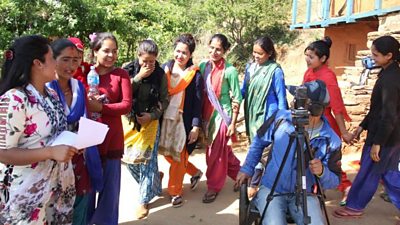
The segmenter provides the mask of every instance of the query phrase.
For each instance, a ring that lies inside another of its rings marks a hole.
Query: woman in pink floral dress
[[[52,51],[46,38],[37,35],[18,38],[5,54],[6,59],[2,71],[2,78],[0,85],[0,158],[1,165],[0,170],[0,224],[72,224],[72,209],[75,197],[74,176],[71,159],[77,152],[75,148],[63,145],[51,146],[54,138],[67,128],[67,123],[63,108],[55,92],[44,85],[55,78],[55,63]]]

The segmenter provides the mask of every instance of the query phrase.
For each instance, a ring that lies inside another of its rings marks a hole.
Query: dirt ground
[[[201,180],[201,182],[195,191],[190,191],[190,178],[187,174],[184,181],[184,200],[185,204],[179,208],[172,208],[168,194],[166,189],[168,181],[168,171],[169,165],[164,158],[159,156],[159,167],[165,174],[163,182],[163,193],[161,197],[154,199],[150,206],[150,213],[148,217],[139,221],[135,219],[135,210],[137,205],[138,186],[124,165],[122,168],[122,178],[120,204],[120,224],[127,225],[235,225],[239,224],[238,220],[239,206],[239,193],[233,192],[233,180],[227,179],[224,189],[220,192],[215,202],[208,204],[202,203],[202,198],[207,189],[205,175]],[[382,187],[380,187],[365,211],[365,215],[359,219],[339,219],[335,218],[330,214],[337,208],[342,194],[336,190],[326,190],[327,199],[326,202],[331,225],[394,225],[398,219],[400,214],[396,208],[391,204],[386,202],[379,197]],[[282,46],[277,49],[279,58],[278,60],[285,72],[285,76],[286,84],[297,85],[301,83],[303,74],[306,69],[303,50],[309,43],[323,36],[323,30],[314,30],[300,31],[299,41],[292,46]],[[342,159],[343,168],[347,173],[350,179],[354,179],[357,169],[357,163],[353,163],[360,158],[361,152],[346,152]],[[191,162],[204,172],[206,171],[205,154],[204,150],[196,150],[190,158]],[[242,140],[239,145],[235,146],[234,151],[238,158],[243,162],[246,156],[247,147],[247,143]],[[237,126],[237,131],[244,132],[244,127]],[[292,98],[288,95],[289,100]]]
[[[156,199],[152,202],[149,216],[142,220],[135,220],[135,209],[137,205],[138,186],[124,165],[122,167],[122,182],[120,202],[120,224],[123,225],[235,225],[239,224],[238,220],[239,206],[238,193],[233,192],[233,181],[229,179],[226,180],[225,186],[218,196],[215,202],[210,204],[205,204],[201,202],[202,197],[206,190],[206,186],[205,175],[201,180],[201,182],[195,191],[191,191],[189,187],[190,181],[190,176],[186,176],[184,182],[184,200],[185,204],[179,208],[172,208],[166,188],[168,180],[168,171],[169,165],[163,157],[159,157],[159,167],[166,175],[163,180],[163,192],[162,197]],[[329,213],[330,221],[332,225],[394,225],[398,218],[399,212],[393,205],[382,200],[378,195],[382,189],[381,186],[368,206],[363,217],[359,219],[338,219],[331,216],[332,211],[337,207],[340,199],[341,193],[335,190],[328,190],[326,203]],[[349,177],[353,180],[356,172],[357,164],[353,162],[360,158],[360,153],[345,154],[343,161],[343,169],[348,172]],[[204,172],[206,169],[204,150],[196,150],[189,160]],[[236,148],[235,153],[242,163],[246,155],[246,148]]]

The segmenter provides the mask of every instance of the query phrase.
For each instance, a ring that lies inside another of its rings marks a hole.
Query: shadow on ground
[[[219,194],[215,202],[207,204],[202,203],[202,198],[206,190],[206,183],[204,175],[195,192],[190,190],[189,176],[185,176],[184,192],[183,196],[184,200],[184,206],[177,208],[173,208],[170,202],[170,198],[167,191],[167,188],[163,188],[162,196],[153,200],[150,205],[150,212],[147,218],[140,220],[136,220],[135,215],[135,210],[138,205],[136,197],[138,193],[138,187],[124,165],[122,171],[123,175],[120,205],[120,225],[194,225],[200,224],[205,225],[228,224],[238,224],[238,193],[233,193],[233,181],[228,178],[223,190]],[[163,181],[163,187],[167,187],[168,172],[161,164],[160,168],[165,174],[167,179]],[[224,221],[227,223],[220,223]]]
[[[123,225],[224,225],[238,225],[238,218],[239,208],[238,193],[233,193],[233,181],[228,178],[223,189],[218,196],[215,202],[208,204],[202,203],[202,198],[206,190],[205,176],[204,175],[198,187],[194,192],[189,189],[190,176],[186,175],[184,182],[184,198],[185,204],[179,208],[172,208],[168,194],[166,189],[168,180],[168,173],[169,165],[164,158],[159,156],[159,167],[165,174],[163,182],[163,196],[152,202],[149,216],[145,219],[141,220],[135,220],[135,211],[137,204],[138,186],[129,173],[124,165],[122,168],[122,177],[120,207],[120,224]],[[333,217],[332,213],[338,206],[342,194],[336,190],[326,190],[326,204],[331,225],[395,225],[399,211],[390,203],[386,202],[378,196],[383,187],[380,187],[367,207],[364,216],[358,219],[341,219]],[[350,180],[353,180],[356,174],[355,166],[350,163],[360,158],[359,153],[356,155],[344,155],[342,162],[347,171]],[[204,172],[206,168],[205,161],[205,151],[200,149],[195,151],[189,160]],[[235,146],[235,153],[242,163],[245,158],[246,154],[241,147]]]

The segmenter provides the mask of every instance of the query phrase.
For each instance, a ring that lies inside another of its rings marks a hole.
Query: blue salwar
[[[103,166],[103,170],[104,186],[102,190],[99,194],[97,202],[97,208],[95,208],[96,202],[96,192],[92,192],[89,197],[88,218],[91,218],[89,224],[104,225],[118,225],[119,201],[120,193],[121,171],[121,159],[106,159]]]
[[[161,181],[159,172],[158,167],[158,157],[157,159],[158,152],[158,148],[160,132],[160,129],[158,129],[156,139],[152,153],[151,159],[145,164],[142,163],[138,164],[128,164],[127,167],[129,171],[133,177],[139,185],[139,191],[138,200],[141,205],[147,204],[156,196],[160,195],[162,191],[161,186]]]
[[[348,195],[346,207],[358,211],[363,211],[374,195],[378,187],[380,180],[382,179],[386,190],[388,195],[395,206],[400,210],[400,174],[399,170],[388,170],[384,172],[380,173],[373,171],[373,168],[375,163],[370,156],[371,146],[364,146],[362,155],[361,160],[361,164],[360,169],[355,179]],[[381,148],[381,153],[383,150]]]

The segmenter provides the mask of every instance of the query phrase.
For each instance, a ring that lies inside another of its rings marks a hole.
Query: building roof
[[[301,29],[325,27],[336,24],[345,23],[353,23],[358,20],[376,16],[382,16],[394,12],[400,11],[400,5],[398,0],[387,0],[383,2],[380,0],[361,1],[363,0],[341,0],[343,1],[327,0],[316,1],[308,0],[293,0],[292,11],[292,22],[290,28],[293,29]],[[304,17],[301,19],[298,17]]]

